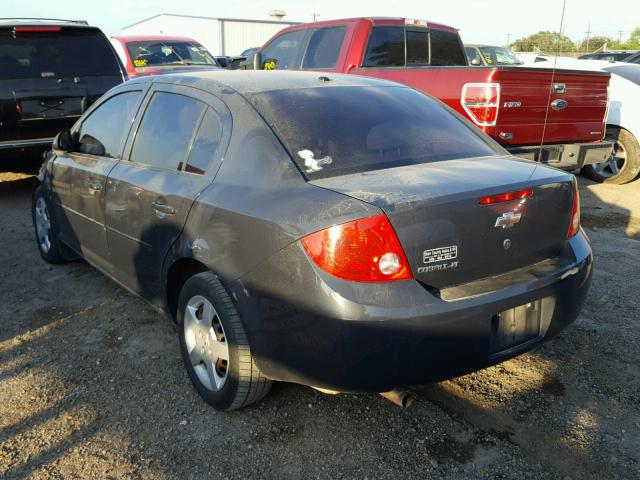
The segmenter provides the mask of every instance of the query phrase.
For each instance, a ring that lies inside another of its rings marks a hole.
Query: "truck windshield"
[[[106,38],[98,29],[63,27],[58,30],[13,32],[12,29],[0,29],[0,71],[3,78],[45,78],[49,76],[59,77],[120,75],[120,68],[115,56]]]
[[[263,116],[283,143],[302,172],[309,180],[407,165],[435,162],[444,160],[487,156],[506,153],[487,139],[472,126],[435,100],[417,91],[402,86],[382,87],[341,86],[272,91],[248,95],[248,99]]]
[[[150,66],[173,65],[206,65],[211,66],[216,64],[215,60],[203,46],[195,42],[182,41],[176,40],[157,40],[155,41],[150,41],[128,42],[126,46],[132,61],[136,68],[142,68]]]

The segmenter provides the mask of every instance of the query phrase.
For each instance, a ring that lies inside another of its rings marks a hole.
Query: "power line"
[[[590,51],[589,45],[590,39],[591,30],[590,26],[590,22],[588,22],[588,28],[586,32],[585,32],[587,36],[586,39],[586,48],[587,52]]]

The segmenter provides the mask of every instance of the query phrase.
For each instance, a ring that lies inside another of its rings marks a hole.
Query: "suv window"
[[[77,131],[79,140],[77,151],[82,153],[113,158],[121,158],[124,145],[135,115],[141,94],[139,90],[119,94],[107,100],[96,108],[82,123]]]
[[[191,149],[185,170],[190,173],[203,175],[208,170],[213,159],[217,157],[216,155],[222,135],[222,125],[220,119],[213,109],[208,108],[198,130]]]
[[[327,68],[325,69],[335,68],[346,32],[346,27],[335,27],[318,29],[313,34],[308,45],[303,63],[302,68]]]
[[[284,90],[277,90],[249,95],[248,98],[276,133],[294,161],[309,180],[401,166],[491,155],[499,152],[481,136],[480,131],[460,119],[434,99],[412,89],[401,86],[383,87],[342,87]]]
[[[404,27],[374,27],[370,36],[363,65],[367,67],[386,66],[405,66],[405,48]]]
[[[182,95],[163,92],[155,92],[145,112],[140,125],[131,154],[130,160],[135,162],[171,170],[180,170],[186,157],[195,131],[202,116],[205,104],[197,100]]]
[[[466,58],[457,33],[434,29],[430,30],[431,60],[431,66],[467,66]]]
[[[286,33],[278,37],[265,47],[261,54],[263,63],[267,60],[276,60],[275,68],[280,69],[296,68],[295,62],[297,58],[301,44],[307,30],[297,30],[292,32]]]
[[[425,29],[424,31],[410,30],[406,31],[407,65],[429,65],[429,38],[428,33]]]
[[[14,32],[10,29],[0,29],[0,71],[3,78],[40,78],[45,76],[68,77],[78,76],[79,77],[101,75],[120,76],[120,67],[107,39],[100,30],[92,28],[63,27],[58,31],[34,32]]]

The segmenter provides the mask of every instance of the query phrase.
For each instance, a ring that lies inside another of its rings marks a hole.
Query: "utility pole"
[[[590,26],[590,22],[588,22],[588,28],[586,32],[585,32],[587,36],[586,37],[586,51],[589,52],[590,52],[589,44],[590,40],[590,32],[591,34]]]
[[[313,21],[315,22],[320,16],[320,14],[318,13],[312,13]]]
[[[622,36],[624,32],[625,31],[620,30],[619,32],[618,30],[619,36],[619,42],[621,45],[622,41]]]
[[[510,33],[507,33],[506,35],[507,39],[506,43],[506,47],[509,48],[510,42]]]

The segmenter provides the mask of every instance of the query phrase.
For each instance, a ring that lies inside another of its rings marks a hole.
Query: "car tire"
[[[35,189],[32,198],[32,217],[38,250],[42,258],[47,262],[51,264],[59,264],[66,260],[62,253],[62,247],[59,238],[57,225],[51,208],[51,204],[42,185],[38,185]]]
[[[640,172],[640,145],[635,137],[628,131],[622,128],[614,127],[607,127],[605,139],[614,142],[614,150],[610,159],[605,162],[585,166],[582,170],[585,175],[593,180],[604,183],[619,184],[624,184],[632,181],[637,177]]]
[[[199,395],[217,410],[228,411],[242,408],[263,398],[270,390],[272,382],[263,375],[257,367],[240,317],[230,297],[218,278],[212,272],[204,272],[193,276],[187,280],[181,290],[178,304],[177,319],[181,353],[190,379]]]

